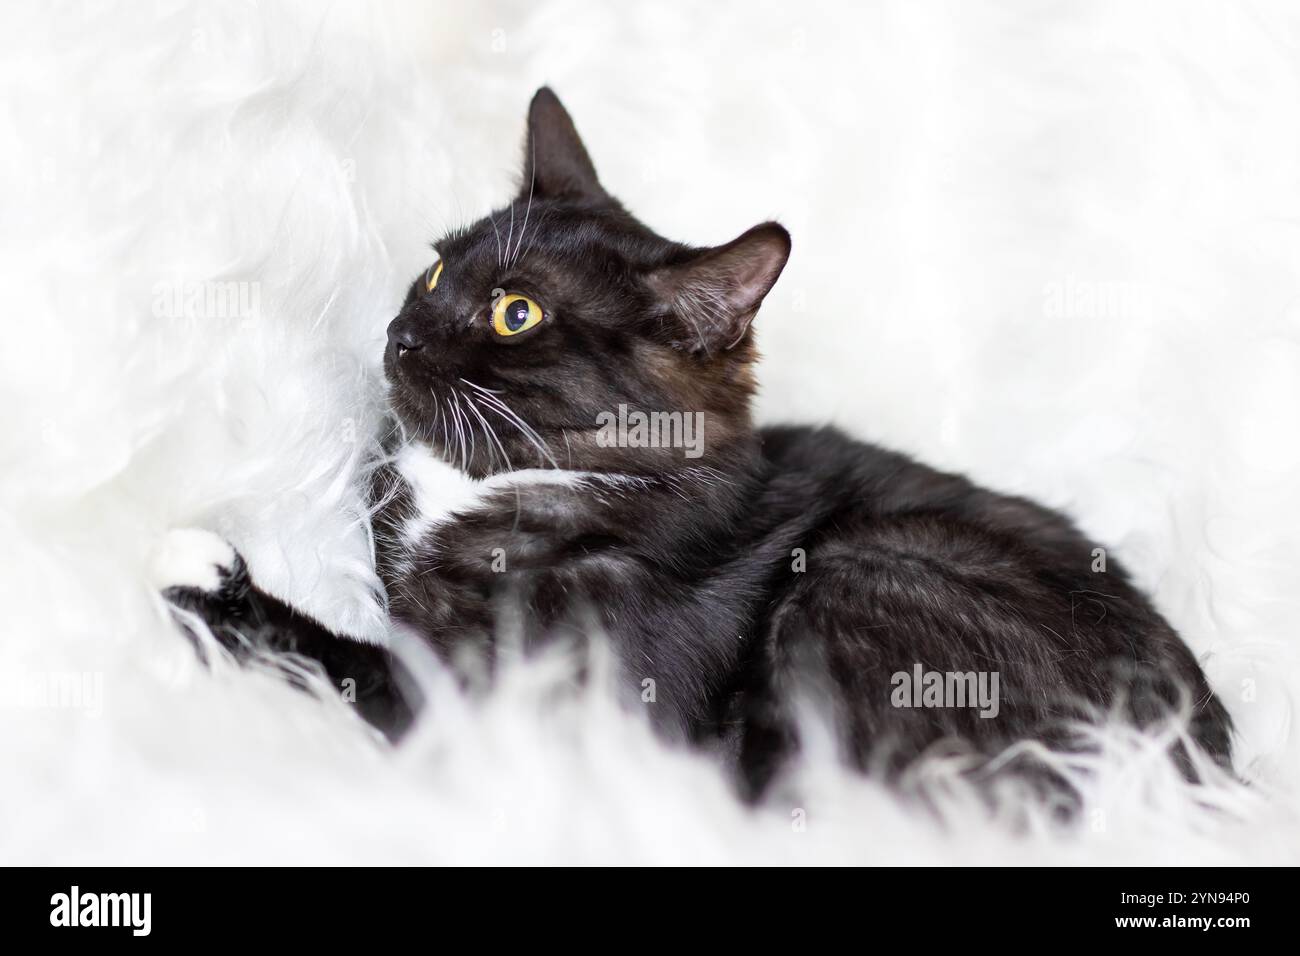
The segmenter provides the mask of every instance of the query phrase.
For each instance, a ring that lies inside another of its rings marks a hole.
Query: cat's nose
[[[390,347],[395,348],[399,355],[406,351],[414,351],[422,348],[424,343],[411,324],[401,317],[392,321],[389,326],[387,332]]]

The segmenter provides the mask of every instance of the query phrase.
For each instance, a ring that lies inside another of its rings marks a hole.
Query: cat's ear
[[[681,347],[708,355],[731,348],[741,341],[764,299],[777,280],[789,257],[792,242],[788,233],[779,223],[766,222],[752,228],[725,245],[705,250],[686,262],[656,270],[647,277],[649,285],[679,326]]]
[[[549,87],[541,87],[530,103],[521,188],[521,197],[603,200],[607,195],[598,180],[594,166],[567,111]]]

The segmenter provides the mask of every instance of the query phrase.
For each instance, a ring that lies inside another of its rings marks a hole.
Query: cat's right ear
[[[597,201],[607,199],[608,195],[599,183],[594,166],[568,113],[556,95],[547,87],[541,87],[530,103],[521,188],[521,198],[568,199],[583,201]]]

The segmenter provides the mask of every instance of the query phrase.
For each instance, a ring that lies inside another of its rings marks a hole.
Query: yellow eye
[[[527,297],[519,294],[511,293],[500,297],[493,310],[493,329],[500,336],[513,336],[532,328],[542,321],[543,313],[539,305]]]
[[[436,287],[444,265],[440,259],[426,272],[426,292],[432,292]]]

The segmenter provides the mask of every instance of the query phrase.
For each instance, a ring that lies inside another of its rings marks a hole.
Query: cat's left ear
[[[535,94],[530,104],[520,197],[599,201],[609,198],[598,180],[594,166],[568,112],[549,87],[542,87]]]
[[[766,222],[752,228],[725,245],[705,250],[687,262],[659,269],[647,276],[648,284],[675,320],[682,338],[678,344],[683,348],[708,355],[732,348],[742,340],[763,301],[781,274],[791,252],[791,240],[787,231],[776,222]]]

